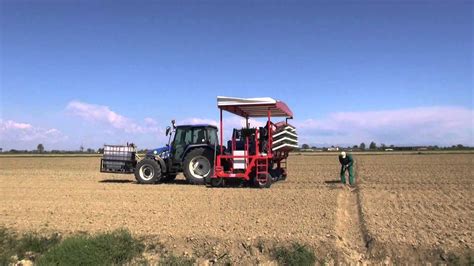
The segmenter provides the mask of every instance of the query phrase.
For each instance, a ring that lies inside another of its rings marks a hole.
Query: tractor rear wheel
[[[135,169],[135,177],[138,183],[143,184],[153,184],[158,182],[162,179],[161,169],[160,165],[154,160],[149,158],[145,158],[137,163],[137,165]]]
[[[183,167],[183,171],[187,181],[191,184],[205,184],[206,179],[213,173],[213,156],[212,152],[208,149],[202,148],[196,148],[187,154],[184,160]]]

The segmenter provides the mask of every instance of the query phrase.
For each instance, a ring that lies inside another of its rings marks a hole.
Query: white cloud
[[[46,129],[41,127],[35,126],[28,123],[18,122],[11,120],[5,120],[0,119],[0,138],[1,144],[5,149],[10,148],[25,149],[23,148],[33,149],[37,146],[33,146],[41,142],[47,144],[54,144],[62,142],[68,139],[62,132],[57,129],[53,128]]]
[[[162,133],[162,130],[158,126],[157,121],[152,118],[148,117],[144,119],[143,125],[137,123],[131,119],[117,113],[111,110],[108,106],[91,104],[78,101],[72,101],[67,104],[66,110],[72,114],[82,118],[87,121],[101,123],[116,129],[123,131],[127,133]]]
[[[72,101],[67,105],[66,109],[74,115],[78,116],[86,120],[95,122],[99,122],[104,123],[113,127],[117,129],[124,130],[125,132],[132,133],[143,132],[144,129],[129,119],[109,109],[109,107],[101,105],[90,104],[78,101]]]
[[[25,123],[20,123],[10,120],[8,120],[4,122],[0,120],[0,130],[4,130],[19,129],[31,129],[33,125]]]
[[[208,124],[216,126],[219,126],[218,121],[212,119],[200,118],[185,118],[187,119],[179,120],[177,121],[177,125],[183,125],[188,124],[192,125],[201,124]]]
[[[144,118],[144,120],[145,124],[150,126],[154,126],[158,125],[158,123],[155,119],[147,117],[148,118]]]
[[[474,145],[473,134],[473,128],[474,110],[460,107],[420,107],[403,109],[366,112],[343,112],[333,113],[322,119],[309,119],[302,121],[296,120],[294,123],[300,133],[300,143],[325,144],[357,144],[361,142],[368,142],[373,140],[379,143],[402,145],[427,145],[431,144],[444,145],[462,144],[469,145]]]

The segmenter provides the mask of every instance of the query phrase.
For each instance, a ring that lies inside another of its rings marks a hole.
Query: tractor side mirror
[[[168,136],[170,134],[171,128],[170,126],[167,126],[166,131],[166,136]]]

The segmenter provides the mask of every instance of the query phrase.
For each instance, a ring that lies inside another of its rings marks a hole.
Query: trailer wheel
[[[253,182],[255,187],[260,188],[270,188],[270,187],[272,183],[272,176],[269,174],[267,174],[267,177],[265,181],[258,181],[255,175]]]
[[[269,172],[270,175],[272,180],[272,183],[274,183],[280,180],[281,175],[279,171],[277,170],[279,169],[271,169]]]
[[[135,177],[138,183],[143,184],[152,184],[156,183],[160,181],[162,177],[161,172],[161,168],[159,164],[155,160],[147,158],[145,158],[137,163],[137,165],[135,169]]]
[[[224,185],[224,178],[211,178],[210,183],[212,187],[223,187]]]
[[[271,173],[272,178],[272,182],[274,183],[278,181],[283,180],[284,171],[280,168],[276,168],[269,171],[270,175]]]
[[[184,170],[183,171],[187,181],[192,184],[204,184],[207,178],[212,174],[213,170],[213,156],[212,152],[208,149],[202,148],[196,148],[188,153],[185,158],[183,166]]]

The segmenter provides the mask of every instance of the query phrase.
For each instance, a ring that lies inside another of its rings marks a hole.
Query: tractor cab
[[[172,159],[173,165],[178,165],[182,163],[184,159],[184,155],[192,148],[205,146],[214,149],[217,144],[218,146],[217,133],[217,127],[210,125],[181,125],[176,127],[172,134],[175,136],[169,140],[173,139],[169,145],[170,157]]]

